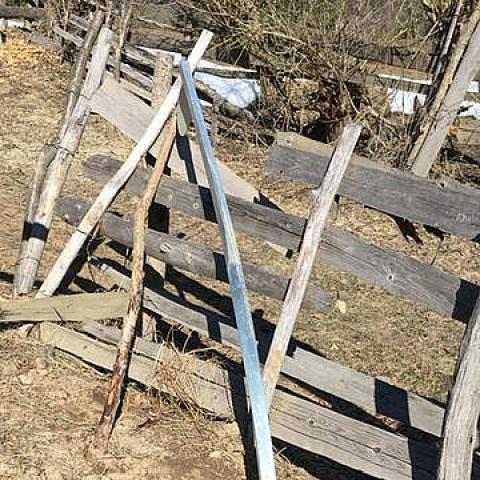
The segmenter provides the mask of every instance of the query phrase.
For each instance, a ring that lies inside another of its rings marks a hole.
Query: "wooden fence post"
[[[460,352],[456,367],[454,378],[454,384],[450,394],[443,429],[441,453],[437,480],[466,480],[471,478],[474,451],[477,447],[478,423],[480,411],[480,376],[477,369],[480,364],[480,299],[477,301],[460,347]]]
[[[38,293],[38,297],[51,296],[58,287],[84,243],[114,199],[135,170],[141,160],[148,152],[158,137],[170,115],[175,108],[178,101],[182,84],[181,79],[177,80],[170,90],[164,102],[151,123],[120,169],[104,187],[61,253]],[[189,62],[194,69],[205,52],[213,35],[210,31],[203,31],[189,57]]]
[[[470,85],[480,67],[480,4],[478,4],[467,23],[464,27],[457,42],[453,55],[432,100],[428,106],[425,119],[420,127],[420,132],[409,154],[409,162],[412,166],[413,173],[420,176],[427,176],[439,152],[448,133],[448,129],[456,117]]]
[[[127,373],[138,321],[140,317],[143,303],[143,289],[145,250],[145,223],[147,219],[149,209],[159,185],[176,133],[176,121],[174,113],[164,129],[164,142],[158,155],[157,162],[151,175],[144,196],[139,201],[135,217],[132,277],[129,306],[127,315],[124,320],[121,337],[119,341],[110,386],[102,415],[96,430],[95,439],[92,448],[92,453],[106,451],[121,401],[122,394]]]
[[[281,368],[293,330],[298,313],[301,307],[315,261],[323,231],[327,223],[328,215],[335,196],[353,152],[361,131],[361,125],[352,124],[346,126],[341,136],[337,147],[328,166],[324,180],[316,193],[316,199],[308,220],[298,260],[283,305],[279,321],[275,331],[263,372],[267,407],[270,408]]]
[[[33,219],[31,233],[26,250],[21,280],[24,288],[28,291],[32,290],[52,221],[55,203],[64,185],[73,156],[77,149],[91,111],[90,100],[95,91],[100,85],[108,58],[112,40],[112,32],[104,27],[99,35],[97,44],[85,82],[62,138],[58,144],[54,146],[56,153],[47,170],[44,182],[44,187],[39,197],[38,206]]]
[[[167,96],[172,84],[173,72],[173,59],[171,55],[158,52],[156,59],[152,89],[152,105],[155,109],[159,108]],[[150,208],[148,222],[148,227],[167,234],[169,230],[169,209],[154,202]],[[150,318],[144,314],[143,316],[142,337],[147,336],[155,340],[155,332],[156,318]],[[148,262],[156,271],[161,277],[163,282],[165,281],[166,271],[166,264],[152,257],[148,257]],[[162,143],[165,142],[165,136],[162,131],[157,141],[158,148],[161,148]],[[168,158],[164,163],[164,174],[170,175],[170,170],[168,167]],[[163,285],[158,285],[159,289]]]
[[[81,48],[78,52],[72,77],[70,84],[62,122],[57,139],[51,145],[47,145],[39,155],[34,175],[30,200],[26,211],[21,243],[17,264],[14,283],[14,295],[21,294],[26,294],[31,291],[36,275],[36,271],[28,271],[26,265],[29,239],[31,238],[33,221],[39,205],[40,195],[45,184],[45,178],[50,165],[58,152],[56,145],[65,135],[69,124],[72,113],[79,97],[88,60],[104,20],[104,13],[99,11],[95,16],[89,27]]]

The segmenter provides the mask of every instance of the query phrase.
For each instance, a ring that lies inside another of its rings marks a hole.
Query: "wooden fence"
[[[276,406],[281,398],[282,409],[274,408],[273,435],[277,438],[371,475],[389,479],[412,478],[434,478],[437,459],[436,448],[354,420],[306,401],[276,393]],[[399,296],[461,321],[467,322],[480,291],[477,285],[397,252],[371,244],[339,228],[328,226],[317,260],[363,278]],[[367,159],[355,158],[349,167],[339,190],[339,194],[382,212],[441,229],[445,232],[474,241],[480,239],[480,194],[475,190],[419,178],[406,173],[380,167]],[[284,374],[315,391],[322,391],[372,414],[385,415],[434,437],[440,436],[444,409],[423,398],[325,359],[303,348],[294,339],[283,367]],[[228,201],[236,230],[295,251],[299,248],[306,219],[230,195]],[[291,134],[280,134],[271,149],[267,172],[318,185],[332,148]],[[183,270],[222,280],[226,278],[221,254],[159,232],[149,231],[147,235],[147,253]],[[147,295],[147,308],[234,348],[239,348],[237,333],[232,319],[214,312],[193,310],[151,291]],[[206,187],[167,177],[162,182],[155,201],[164,206],[209,222],[216,221],[210,193]],[[287,280],[258,268],[245,265],[249,289],[282,300]],[[108,213],[100,223],[100,233],[128,246],[132,244],[132,226],[128,221]],[[95,155],[84,164],[85,174],[102,185],[119,169],[121,161]],[[76,225],[87,208],[83,200],[66,198],[57,203],[57,214]],[[131,94],[117,84],[118,94],[110,100],[117,105],[117,114],[104,116],[115,125],[127,125],[122,110],[122,102],[130,106]],[[128,194],[141,195],[148,180],[149,172],[139,168],[125,187]],[[328,296],[312,284],[304,307],[322,309],[328,308]],[[260,355],[265,360],[271,333],[258,327]],[[197,147],[193,142],[188,158],[193,159]],[[117,277],[122,274],[110,264]],[[225,413],[225,407],[219,408],[218,412]]]
[[[274,438],[373,476],[392,480],[409,479],[419,480],[435,478],[438,461],[437,441],[442,432],[444,408],[429,400],[324,358],[293,339],[281,372],[315,394],[323,392],[333,397],[334,408],[330,409],[288,391],[276,390],[271,415],[271,425]],[[339,195],[393,217],[427,225],[448,234],[476,242],[480,240],[480,192],[475,189],[450,185],[448,181],[433,181],[383,167],[367,159],[356,157],[349,166],[338,191]],[[362,278],[398,296],[459,321],[468,323],[480,294],[478,285],[402,254],[367,242],[337,227],[328,226],[322,239],[317,261]],[[307,219],[278,210],[254,188],[223,165],[221,169],[228,195],[227,201],[236,230],[288,250],[299,251]],[[169,165],[190,181],[164,177],[154,201],[158,204],[208,222],[217,222],[212,199],[201,165],[198,144],[184,141],[173,150]],[[92,97],[89,106],[128,137],[138,142],[151,122],[155,111],[142,99],[148,99],[150,86],[114,81],[108,75]],[[244,420],[246,399],[242,379],[238,374],[196,359],[190,372],[184,372],[186,385],[192,386],[191,397],[203,408],[221,417]],[[239,350],[238,332],[233,318],[148,288],[145,293],[147,310],[160,314],[162,320],[185,326],[199,334]],[[331,147],[291,134],[279,134],[270,151],[267,173],[317,186],[322,180],[332,152]],[[225,262],[223,254],[150,228],[145,237],[145,253],[176,268],[216,280],[227,281]],[[103,368],[111,368],[119,333],[115,328],[90,323],[72,331],[45,322],[41,327],[43,340]],[[175,368],[174,355],[165,350],[158,356],[158,346],[141,339],[137,343],[129,375],[131,379],[150,385],[156,359]],[[283,301],[290,279],[262,268],[243,263],[247,286],[250,290]],[[99,224],[99,233],[125,246],[133,245],[133,223],[110,212],[104,215]],[[424,442],[348,416],[348,409],[341,405],[362,409],[366,414],[386,416],[424,434]],[[95,155],[84,166],[85,174],[103,186],[120,170],[122,161]],[[62,198],[56,204],[56,215],[77,226],[90,206],[81,198]],[[330,308],[330,296],[311,282],[302,307],[320,311]],[[142,196],[150,174],[147,169],[138,168],[124,188],[131,196]],[[128,273],[109,259],[97,259],[93,261],[124,287],[128,288]],[[265,360],[271,340],[271,328],[256,324],[260,358]],[[40,308],[44,319],[55,321],[57,309],[39,307],[36,299],[30,308],[33,313]],[[150,78],[124,63],[122,71],[132,78]],[[114,301],[119,316],[123,316],[126,305],[116,297]],[[15,311],[4,306],[3,319],[13,318]],[[80,312],[83,303],[72,301],[70,316],[76,307]],[[476,463],[473,478],[480,478]],[[149,153],[155,157],[159,151],[153,147]],[[164,384],[157,387],[173,394]],[[132,58],[139,52],[129,49]]]

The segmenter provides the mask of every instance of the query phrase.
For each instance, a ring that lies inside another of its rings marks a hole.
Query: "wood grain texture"
[[[480,362],[480,299],[475,307],[461,344],[454,377],[454,384],[450,393],[442,435],[442,445],[437,480],[462,480],[471,478],[475,450],[478,446],[478,423],[480,411],[480,378],[478,374],[478,366]]]
[[[430,265],[388,249],[373,245],[337,227],[327,226],[324,238],[320,245],[320,252],[317,260],[342,271],[350,273],[382,287],[393,294],[417,303],[444,315],[466,322],[470,317],[476,300],[480,293],[479,286],[468,281],[450,274]],[[230,196],[227,197],[235,229],[252,236],[259,237],[298,252],[304,230],[306,219]],[[164,178],[156,198],[157,202],[168,207],[208,221],[215,221],[215,216],[210,195],[208,189],[169,178]],[[91,157],[85,166],[86,175],[102,184],[122,163],[102,156]],[[148,177],[148,173],[138,169],[125,189],[132,194],[139,195],[143,191]]]
[[[443,231],[469,240],[480,241],[480,190],[466,187],[460,191],[443,186],[441,182],[418,178],[409,173],[387,168],[361,157],[355,156],[347,170],[339,190],[339,194],[362,204],[399,217],[438,228]],[[332,153],[332,147],[307,139],[296,134],[281,133],[276,135],[276,141],[271,148],[266,170],[270,174],[284,177],[311,184],[318,185],[323,177],[326,165]]]
[[[455,65],[455,75],[452,82],[448,79],[447,89],[441,99],[437,112],[428,112],[434,117],[431,121],[430,127],[426,129],[425,137],[419,149],[414,158],[412,166],[412,172],[420,176],[426,177],[438,156],[446,138],[450,128],[457,116],[470,85],[475,76],[480,69],[480,22],[477,18],[477,25],[470,38],[468,45],[462,53],[461,59],[458,65]],[[477,17],[480,18],[480,5],[477,9]]]
[[[89,102],[93,93],[99,86],[102,78],[111,45],[111,31],[105,28],[98,34],[103,21],[103,15],[98,15],[92,24],[92,28],[87,34],[75,67],[62,123],[56,139],[51,145],[47,145],[39,156],[33,181],[31,196],[26,212],[21,244],[15,276],[14,289],[14,294],[26,294],[32,290],[47,239],[53,215],[54,204],[64,185],[73,156],[81,140],[90,112]],[[98,35],[98,40],[92,59],[92,64],[81,87],[86,61],[91,52]]]
[[[328,165],[325,176],[320,186],[314,193],[315,200],[308,218],[299,254],[277,324],[263,372],[267,407],[269,408],[272,400],[282,365],[301,305],[315,262],[319,246],[327,221],[329,212],[338,188],[354,150],[361,132],[361,125],[350,124],[344,128],[334,153]]]
[[[441,433],[444,411],[443,407],[417,395],[394,386],[383,380],[371,377],[327,359],[315,353],[293,337],[282,366],[282,373],[312,390],[322,391],[373,414],[384,415],[399,421],[403,424],[438,437]],[[207,337],[235,349],[239,348],[238,333],[233,319],[217,312],[184,301],[179,297],[167,298],[146,285],[145,292],[145,307],[164,318],[198,332]],[[129,290],[130,276],[120,270],[119,266],[104,259],[94,263],[121,288]],[[270,346],[272,335],[271,325],[256,319],[255,324],[260,360],[264,362]]]
[[[63,322],[82,322],[94,320],[103,320],[123,317],[127,311],[128,299],[124,293],[112,293],[100,293],[68,295],[60,296],[44,299],[32,299],[8,301],[0,303],[0,323],[16,323]]]
[[[207,248],[175,237],[164,233],[148,230],[146,234],[146,254],[178,268],[187,271],[225,282],[228,281],[224,256]],[[275,274],[248,263],[244,263],[246,281],[248,289],[279,300],[283,300],[288,284],[289,278]],[[133,224],[113,214],[107,212],[99,224],[100,233],[111,238],[121,244],[129,247],[133,246]],[[74,198],[61,198],[57,204],[57,214],[70,224],[78,225],[88,208],[88,203]],[[303,306],[319,311],[325,311],[330,304],[330,296],[318,287],[312,284],[308,289]]]
[[[375,477],[391,480],[433,480],[437,454],[434,448],[349,418],[284,392],[277,391],[272,409],[271,418],[272,433],[275,438],[313,453],[330,458],[342,464]],[[142,339],[137,339],[129,376],[131,380],[162,389],[168,393],[175,394],[166,382],[161,381],[162,366],[170,371],[178,370],[187,393],[191,391],[191,401],[222,418],[234,418],[242,424],[245,420],[243,381],[236,373],[192,357],[185,369],[185,363],[178,359],[178,353],[169,351],[167,347],[150,344]],[[118,338],[118,330],[102,326],[90,325],[84,328],[91,335],[96,335],[97,340],[52,324],[45,323],[40,326],[42,340],[91,364],[110,369],[114,355],[114,347],[103,342],[111,342]],[[178,363],[182,366],[183,373],[177,368]]]

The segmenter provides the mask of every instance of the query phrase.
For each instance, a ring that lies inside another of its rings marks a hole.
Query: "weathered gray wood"
[[[44,299],[30,299],[9,301],[0,303],[0,323],[18,323],[58,322],[82,322],[94,320],[102,320],[122,317],[126,313],[128,302],[127,296],[123,293],[99,293],[68,295],[60,296]]]
[[[477,73],[480,69],[480,21],[477,21],[477,25],[463,54],[460,62],[455,72],[455,76],[452,83],[448,85],[448,89],[445,94],[437,111],[429,114],[434,116],[431,126],[428,130],[419,150],[416,154],[412,166],[412,172],[420,176],[427,176],[440,151],[447,136],[449,128],[457,116],[463,100],[472,81]],[[477,16],[480,17],[480,7],[479,5]]]
[[[125,135],[135,141],[139,140],[155,114],[154,110],[134,95],[127,91],[120,85],[107,79],[92,100],[92,109],[120,130]],[[191,159],[185,160],[185,154],[178,151],[178,145],[173,151],[168,165],[172,170],[181,174],[192,182],[207,186],[208,180],[201,158],[199,146],[195,142],[190,142],[191,154]],[[261,196],[256,188],[238,176],[224,164],[220,163],[221,174],[224,181],[226,192],[246,200],[259,201]],[[155,157],[157,147],[154,145],[150,152]],[[192,179],[192,169],[194,174]]]
[[[399,421],[403,424],[439,437],[441,433],[444,411],[442,407],[412,393],[387,383],[383,380],[371,377],[327,359],[305,348],[293,338],[282,366],[282,373],[302,384],[327,393],[344,401],[361,408],[372,414],[383,415]],[[179,298],[170,299],[149,288],[147,283],[145,290],[145,308],[175,323],[196,331],[209,338],[235,349],[239,349],[239,341],[235,323],[232,319],[219,313],[184,302]],[[95,259],[94,264],[110,277],[113,282],[121,288],[129,290],[130,278],[107,260]],[[260,359],[264,363],[271,341],[271,329],[263,324],[255,323]]]
[[[439,182],[415,177],[408,173],[382,167],[364,158],[355,156],[347,170],[339,190],[339,194],[362,204],[399,217],[438,228],[443,231],[471,240],[480,241],[480,190],[466,187],[461,192],[444,186]],[[271,149],[266,169],[270,174],[317,185],[323,177],[325,167],[332,152],[332,147],[294,134],[280,133]]]
[[[106,184],[93,204],[82,220],[77,229],[68,241],[65,247],[52,268],[37,294],[39,297],[52,295],[58,287],[86,240],[102,216],[142,159],[147,153],[157,138],[166,122],[177,104],[182,84],[181,80],[177,79],[162,105],[136,145],[129,154],[128,158],[113,178]],[[210,31],[203,31],[191,53],[188,60],[194,69],[206,50],[213,35]]]
[[[391,480],[433,480],[437,454],[434,448],[346,417],[303,399],[277,390],[272,408],[271,419],[272,433],[275,438],[313,453],[330,458],[344,465],[379,478]],[[175,396],[175,392],[166,382],[162,382],[161,374],[156,378],[159,367],[164,366],[170,371],[177,371],[185,390],[185,397],[199,406],[223,418],[236,418],[242,425],[245,420],[243,405],[245,401],[241,378],[233,372],[191,357],[178,361],[178,353],[171,352],[168,348],[151,344],[138,338],[136,344],[137,353],[133,356],[129,376],[131,380],[159,388]],[[114,348],[100,341],[55,325],[45,323],[40,326],[40,334],[43,341],[101,368],[110,369],[114,356]],[[118,336],[118,331],[102,326],[89,325],[86,331],[109,343]]]
[[[43,8],[39,8],[13,7],[0,5],[0,18],[22,18],[35,21],[41,19],[44,15],[46,10]]]
[[[480,410],[480,377],[478,373],[478,367],[480,363],[480,299],[476,304],[461,344],[454,377],[454,384],[450,393],[442,436],[442,443],[438,475],[438,480],[463,480],[471,478],[474,451],[478,446],[478,425]]]
[[[175,237],[164,233],[148,230],[146,237],[146,254],[178,268],[225,282],[228,282],[224,256],[207,248]],[[283,276],[272,273],[250,264],[244,263],[247,286],[250,290],[282,301],[285,295],[289,279]],[[100,233],[130,248],[133,244],[133,234],[132,223],[112,214],[107,212],[99,225]],[[88,203],[74,198],[62,198],[57,203],[56,213],[72,225],[78,225],[88,208]],[[318,287],[312,284],[308,287],[303,306],[319,311],[324,311],[330,305],[330,296]]]
[[[325,237],[320,247],[321,255],[320,261],[337,269],[358,276],[382,287],[393,294],[415,302],[442,314],[463,321],[468,321],[475,302],[480,292],[479,286],[468,281],[445,272],[433,266],[385,248],[373,245],[341,229],[331,226],[327,226]],[[235,228],[240,231],[275,243],[298,252],[305,227],[305,219],[260,205],[256,205],[234,197],[227,197]],[[207,189],[169,178],[164,178],[156,198],[157,202],[170,208],[178,210],[198,218],[215,221],[211,198]],[[120,162],[100,156],[91,158],[85,165],[87,175],[101,183],[108,179],[119,166]],[[127,191],[139,196],[145,187],[148,173],[138,169],[126,187]],[[453,193],[455,188],[449,187]]]
[[[290,282],[275,331],[263,372],[267,407],[269,409],[275,390],[281,368],[301,305],[315,262],[321,238],[327,222],[329,212],[338,188],[345,172],[361,132],[361,125],[351,124],[345,127],[341,135],[337,146],[329,164],[324,178],[319,188],[315,192],[314,204],[308,219],[295,269]]]
[[[102,79],[112,40],[112,32],[103,27],[100,32],[93,56],[91,67],[88,72],[83,86],[68,121],[62,129],[59,139],[52,147],[52,155],[48,157],[49,163],[43,179],[43,187],[38,197],[38,204],[33,216],[27,244],[20,252],[22,256],[19,261],[15,282],[16,293],[27,293],[31,291],[35,280],[47,239],[53,216],[54,204],[64,185],[73,156],[77,149],[83,135],[84,130],[91,111],[89,103],[93,93],[98,87]]]
[[[69,121],[81,90],[88,60],[98,36],[103,20],[103,13],[97,12],[79,50],[74,66],[62,120],[54,140],[49,142],[38,156],[32,183],[29,202],[26,209],[19,254],[17,260],[13,289],[14,296],[29,293],[32,285],[31,279],[25,277],[29,274],[26,270],[25,260],[32,231],[32,224],[39,205],[40,198],[49,166],[57,153],[55,145],[65,134],[69,125]]]

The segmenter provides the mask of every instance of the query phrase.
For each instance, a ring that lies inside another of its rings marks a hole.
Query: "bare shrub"
[[[276,0],[267,2],[255,0],[181,0],[182,5],[197,18],[198,23],[214,30],[221,39],[220,48],[228,47],[229,51],[247,52],[251,60],[260,71],[263,90],[262,109],[274,128],[300,131],[325,141],[332,141],[345,121],[359,118],[367,122],[373,112],[373,125],[377,120],[378,114],[374,111],[365,89],[358,85],[358,74],[362,71],[365,61],[359,59],[366,46],[373,44],[391,46],[399,40],[408,38],[414,41],[424,32],[419,27],[420,21],[412,22],[415,12],[421,10],[421,4],[415,1],[393,0],[383,2],[371,0],[354,1],[306,0]]]

